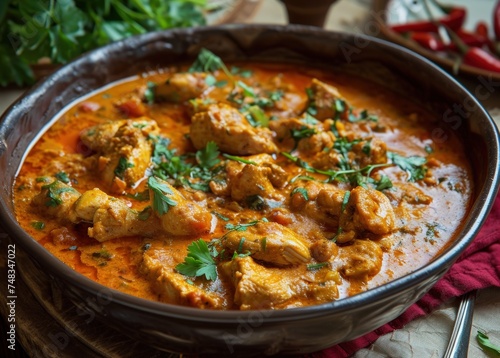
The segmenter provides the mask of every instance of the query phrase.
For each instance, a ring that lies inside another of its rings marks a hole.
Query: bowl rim
[[[325,311],[332,312],[347,310],[358,307],[364,302],[383,299],[423,281],[429,276],[439,272],[447,261],[454,262],[475,237],[490,211],[499,186],[499,132],[489,114],[474,96],[462,85],[450,75],[426,58],[406,48],[388,41],[369,36],[325,30],[309,26],[297,25],[229,24],[223,25],[161,31],[135,36],[133,40],[142,43],[154,42],[163,33],[174,33],[180,36],[187,36],[196,32],[213,31],[243,31],[248,28],[267,30],[277,29],[293,35],[321,34],[327,36],[349,39],[359,38],[389,51],[402,53],[419,61],[430,70],[437,71],[444,79],[467,95],[484,117],[489,120],[491,135],[494,145],[488,147],[488,154],[491,154],[489,173],[466,217],[455,242],[449,244],[446,249],[427,264],[408,274],[381,285],[355,295],[327,303],[303,307],[278,310],[204,310],[140,298],[105,286],[92,280],[70,268],[42,246],[20,227],[16,220],[13,212],[9,210],[6,203],[0,197],[0,216],[4,227],[15,243],[19,243],[23,250],[43,267],[49,267],[50,273],[92,295],[105,291],[109,293],[114,302],[131,308],[165,317],[181,319],[185,321],[228,323],[234,323],[237,318],[245,317],[258,312],[269,311],[273,313],[266,318],[266,322],[285,321],[322,316]],[[55,72],[36,84],[6,110],[0,120],[0,138],[5,140],[4,127],[11,122],[19,119],[28,106],[32,105],[43,96],[44,89],[62,77],[70,76],[74,69],[84,62],[91,60],[98,61],[109,54],[120,50],[131,39],[126,39],[102,47],[83,54],[60,68]],[[12,196],[12,187],[8,191]],[[471,217],[476,219],[471,223]],[[72,100],[77,101],[81,96]]]

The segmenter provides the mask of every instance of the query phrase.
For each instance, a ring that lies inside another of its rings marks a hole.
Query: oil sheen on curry
[[[433,142],[431,134],[438,118],[410,100],[366,80],[349,75],[290,65],[254,63],[226,64],[212,52],[203,50],[193,64],[163,70],[120,82],[95,93],[71,107],[40,138],[25,159],[14,188],[17,220],[39,243],[74,270],[106,286],[146,299],[199,308],[223,310],[280,309],[328,303],[370,289],[409,273],[429,262],[454,239],[468,210],[473,188],[469,164],[459,139],[451,137],[443,143]]]

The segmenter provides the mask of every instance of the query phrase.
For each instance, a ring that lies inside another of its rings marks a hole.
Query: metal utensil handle
[[[468,349],[472,322],[476,291],[473,291],[462,296],[453,330],[447,349],[444,355],[444,358],[466,358],[468,354]]]

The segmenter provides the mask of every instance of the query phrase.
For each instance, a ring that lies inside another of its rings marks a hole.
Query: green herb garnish
[[[161,216],[168,212],[169,208],[172,206],[176,206],[178,203],[168,196],[173,195],[172,190],[165,184],[158,181],[153,175],[148,178],[148,185],[153,193],[153,209],[157,214]]]
[[[293,189],[290,195],[291,196],[292,196],[297,193],[299,193],[307,202],[309,199],[308,193],[306,189],[302,187],[297,187]]]
[[[427,161],[425,157],[415,156],[405,157],[393,152],[387,152],[387,157],[396,165],[401,169],[406,172],[407,172],[408,176],[407,180],[411,182],[417,181],[423,179],[427,171],[424,165]]]
[[[479,344],[483,349],[490,350],[496,353],[496,354],[500,354],[500,346],[492,343],[491,342],[486,334],[478,330],[476,338]]]
[[[187,249],[188,252],[183,263],[178,264],[175,268],[178,272],[186,276],[191,277],[205,276],[206,280],[216,280],[217,276],[216,263],[214,259],[215,256],[209,250],[206,242],[201,239],[190,244]]]
[[[40,221],[33,221],[32,223],[31,221],[31,225],[34,229],[39,230],[43,230],[45,227],[45,223]]]

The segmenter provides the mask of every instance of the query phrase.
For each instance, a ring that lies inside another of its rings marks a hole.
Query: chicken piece
[[[310,249],[312,257],[319,262],[326,262],[337,256],[338,252],[338,246],[332,240],[320,239],[313,244]]]
[[[163,83],[158,84],[154,89],[155,101],[165,101],[169,102],[180,103],[200,96],[208,87],[205,80],[207,75],[204,73],[175,73]]]
[[[315,108],[317,112],[314,116],[317,119],[322,121],[329,118],[333,119],[334,117],[338,116],[342,119],[347,119],[349,111],[349,106],[336,87],[327,84],[315,78],[311,82],[310,88],[312,95],[309,105]],[[344,102],[344,108],[342,112],[337,114],[336,105],[336,100],[340,100]]]
[[[249,227],[244,231],[232,231],[225,235],[222,241],[223,246],[231,251],[243,254],[250,252],[254,259],[278,266],[287,266],[308,263],[311,259],[307,243],[304,238],[286,227],[274,222],[259,222],[256,225]]]
[[[343,276],[348,277],[360,278],[366,280],[376,275],[380,271],[382,264],[383,251],[377,243],[369,240],[354,240],[352,244],[342,247],[340,251],[340,260],[342,263],[339,270]]]
[[[120,120],[118,121],[112,121],[94,126],[89,128],[85,130],[80,134],[80,138],[83,143],[92,150],[99,152],[103,151],[109,144],[111,140],[114,136],[120,127],[126,124],[127,120]]]
[[[221,104],[216,105],[209,105],[207,111],[196,113],[192,118],[192,123],[190,129],[190,137],[196,149],[203,149],[209,141],[214,141],[222,152],[237,155],[247,155],[263,153],[273,153],[277,152],[277,148],[273,141],[273,133],[267,128],[262,128],[252,127],[241,113],[236,109],[227,105]]]
[[[388,191],[384,194],[396,205],[399,205],[403,202],[414,205],[421,204],[428,205],[433,201],[432,197],[427,195],[420,189],[414,184],[398,183],[393,185],[395,190]]]
[[[374,138],[370,140],[364,140],[353,146],[352,150],[355,155],[354,160],[359,163],[360,167],[364,167],[369,165],[378,164],[382,164],[387,163],[387,146],[385,142],[377,138]]]
[[[93,226],[88,229],[88,235],[93,238],[101,242],[121,237],[136,236],[152,236],[161,231],[159,222],[152,214],[144,218],[135,210],[130,209],[123,200],[118,199],[108,196],[108,200],[101,204],[94,213],[92,222]],[[79,204],[79,211],[88,214],[97,206],[102,199],[102,195],[95,195],[92,192],[92,197],[97,201],[93,205],[90,196],[82,200]],[[84,203],[89,205],[85,208],[82,204]]]
[[[308,200],[302,195],[300,191],[295,191],[291,198],[290,207],[296,212],[298,212],[314,220],[321,225],[325,225],[332,229],[338,227],[342,204],[345,195],[345,191],[338,188],[331,184],[312,181],[307,181],[302,188],[306,191]]]
[[[338,235],[337,241],[341,243],[349,241],[367,231],[376,235],[382,235],[390,233],[394,230],[396,221],[394,212],[388,198],[382,192],[372,189],[367,189],[359,186],[351,190],[348,203],[340,218],[340,226],[343,232]]]
[[[271,156],[267,154],[260,154],[247,157],[245,159],[255,164],[246,164],[236,161],[229,161],[226,167],[226,178],[225,182],[215,181],[210,182],[210,187],[213,193],[220,196],[230,196],[237,201],[243,201],[254,196],[275,200],[283,200],[282,195],[275,190],[281,189],[288,183],[288,175],[285,170],[276,164]]]
[[[78,220],[72,209],[74,203],[80,198],[80,193],[70,186],[58,180],[54,180],[52,183],[42,186],[40,193],[33,198],[32,203],[35,206],[45,215],[56,218],[63,222],[77,222]]]
[[[168,192],[163,192],[163,194],[175,202],[175,206],[170,206],[166,212],[162,215],[155,211],[161,222],[161,225],[164,231],[172,235],[180,236],[189,235],[196,235],[212,231],[212,223],[216,220],[208,210],[193,202],[186,199],[180,192],[167,182],[157,179],[163,188],[168,188]],[[154,196],[159,194],[150,187],[150,197],[152,201],[159,200]]]
[[[329,126],[325,129],[322,123],[313,119],[297,118],[287,118],[269,122],[269,128],[276,133],[276,138],[280,145],[290,150],[295,148],[300,152],[307,155],[316,153],[322,150],[326,147],[331,147],[335,139],[334,135],[330,130]]]
[[[235,288],[234,302],[241,310],[258,309],[271,309],[297,307],[334,301],[338,296],[338,290],[337,285],[341,282],[337,271],[332,271],[326,268],[315,271],[297,271],[296,269],[268,268],[257,264],[250,256],[245,257],[238,257],[221,265],[221,269],[231,280]]]
[[[84,221],[92,222],[96,211],[107,203],[109,199],[108,195],[99,189],[96,188],[83,193],[75,203],[73,209],[77,217]]]
[[[271,174],[271,170],[269,167],[265,167],[253,165],[245,165],[235,178],[231,182],[231,197],[237,201],[241,201],[250,196],[257,195],[273,198],[276,197],[274,188],[269,178]]]
[[[112,191],[122,193],[127,186],[131,186],[138,181],[143,178],[146,170],[149,166],[152,153],[152,146],[147,137],[151,134],[157,134],[159,129],[155,121],[145,118],[137,120],[119,121],[102,124],[90,128],[81,134],[81,139],[83,143],[93,150],[97,152],[98,159],[97,163],[98,169],[103,180],[110,186]]]
[[[167,262],[162,258],[171,256],[169,252],[163,254],[157,250],[147,250],[143,256],[143,261],[141,265],[141,271],[151,283],[153,291],[159,295],[160,301],[167,303],[176,304],[204,309],[210,309],[224,308],[225,303],[223,298],[213,292],[209,292],[198,286],[188,283],[184,276],[173,271],[174,263]]]

